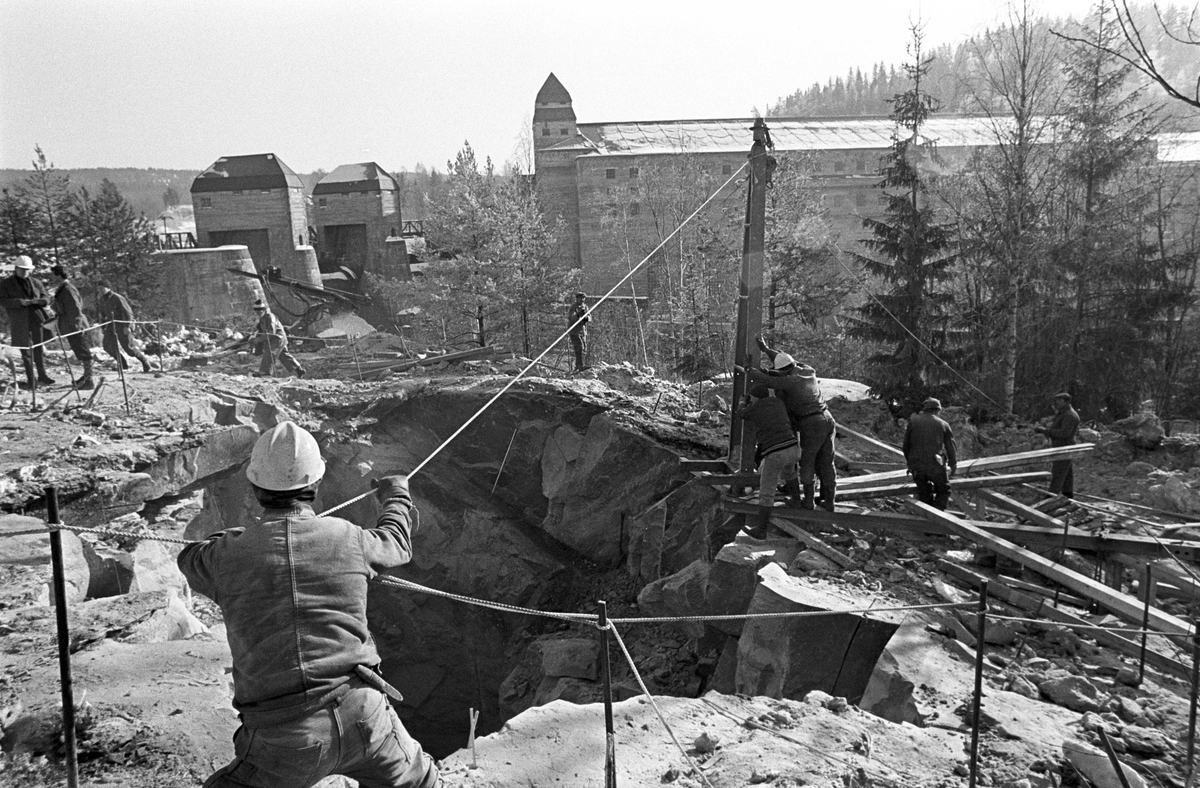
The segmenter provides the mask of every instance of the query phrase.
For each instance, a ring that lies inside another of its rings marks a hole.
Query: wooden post
[[[988,592],[988,583],[985,579],[980,585],[980,594],[977,615],[977,636],[972,716],[972,735],[970,749],[969,780],[969,788],[976,788],[978,775],[978,748],[981,713],[983,673]]]
[[[1194,619],[1192,637],[1192,661],[1187,749],[1187,775],[1189,784],[1194,771],[1195,761],[1195,743],[1197,712],[1197,696],[1200,677],[1200,619]]]
[[[1123,788],[1131,788],[1123,768],[1110,742],[1103,726],[1100,726],[1097,731],[1105,751],[1122,787]]]
[[[770,140],[768,128],[761,118],[756,118],[753,127],[753,143],[749,156],[749,176],[747,180],[747,205],[744,228],[743,253],[738,302],[738,314],[733,363],[747,368],[758,367],[760,353],[756,341],[761,332],[762,316],[765,232],[766,193],[768,174],[768,157],[767,150]],[[748,437],[739,418],[731,421],[729,452],[731,462],[736,459],[741,470],[753,469],[753,445],[748,445]],[[736,408],[747,390],[747,374],[734,372],[732,406]]]
[[[604,700],[606,735],[605,776],[605,788],[616,788],[615,743],[615,736],[612,705],[611,671],[609,658],[608,625],[606,601],[599,601],[600,651],[600,657]]]
[[[67,780],[69,788],[78,788],[78,772],[70,649],[70,639],[68,623],[61,530],[54,527],[50,534],[52,569],[52,584],[54,590],[63,715],[63,726],[67,765]],[[51,487],[46,489],[48,523],[52,526],[59,524],[57,489]]]
[[[1142,622],[1142,630],[1139,660],[1139,676],[1138,681],[1139,687],[1144,678],[1149,622],[1149,617],[1152,600],[1153,566],[1151,561],[1146,563],[1142,592],[1144,596],[1144,610]]]

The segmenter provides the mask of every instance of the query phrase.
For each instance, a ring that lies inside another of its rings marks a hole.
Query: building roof
[[[240,190],[282,188],[294,187],[303,188],[304,184],[294,171],[272,153],[221,157],[195,179],[190,189],[191,193],[222,192]]]
[[[566,89],[554,74],[550,73],[548,77],[539,91],[535,99],[535,105],[546,104],[570,104],[572,100],[570,95]]]
[[[1200,132],[1189,132],[1185,133],[1166,133],[1157,135],[1158,147],[1158,160],[1166,162],[1200,162]]]
[[[398,191],[399,187],[395,179],[376,163],[372,162],[351,164],[342,164],[323,177],[313,189],[313,195],[337,193]]]
[[[596,152],[601,151],[599,147],[587,137],[580,134],[574,134],[553,144],[539,148],[539,152],[552,151],[565,151],[576,150],[592,152]]]

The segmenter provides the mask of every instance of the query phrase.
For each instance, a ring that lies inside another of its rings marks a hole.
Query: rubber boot
[[[822,508],[831,512],[835,511],[835,505],[836,483],[822,483],[822,487],[820,495],[819,504]]]
[[[803,485],[803,499],[800,505],[800,508],[808,510],[814,509],[814,502],[815,482],[810,482]]]
[[[767,529],[772,511],[772,507],[760,506],[756,513],[747,516],[747,534],[756,539],[764,539],[767,535]]]
[[[83,375],[77,380],[75,385],[79,389],[87,390],[94,389],[95,385],[92,375],[94,365],[94,361],[91,357],[80,360],[83,367]]]
[[[788,495],[787,506],[794,508],[801,506],[801,498],[802,494],[800,484],[798,478],[793,478],[784,481],[784,492]]]

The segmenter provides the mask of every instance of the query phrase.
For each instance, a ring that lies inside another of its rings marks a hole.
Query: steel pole
[[[985,578],[980,585],[980,593],[977,613],[976,650],[974,685],[973,695],[969,775],[969,788],[976,788],[978,775],[978,749],[981,713],[986,624],[988,592],[988,582]]]
[[[1153,573],[1153,567],[1149,561],[1145,566],[1144,587],[1144,607],[1139,659],[1139,673],[1138,680],[1139,686],[1144,679],[1149,623],[1150,610],[1152,601]]]
[[[54,591],[63,714],[64,745],[66,749],[67,769],[67,780],[69,788],[78,788],[78,765],[76,748],[75,721],[70,651],[70,640],[68,623],[63,554],[60,529],[52,528],[50,535],[52,570],[52,583]],[[51,487],[46,489],[48,525],[54,526],[60,523],[59,517],[57,491]]]
[[[605,773],[605,788],[616,788],[615,737],[612,704],[611,671],[609,656],[609,640],[606,601],[599,601],[600,651],[600,658],[604,701],[606,736]]]
[[[1192,646],[1192,661],[1188,731],[1187,752],[1187,777],[1191,777],[1194,771],[1196,724],[1197,720],[1197,697],[1200,675],[1200,619],[1193,619]]]

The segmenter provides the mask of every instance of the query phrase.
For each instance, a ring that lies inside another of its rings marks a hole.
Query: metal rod
[[[493,486],[489,495],[494,494],[510,453],[517,434],[519,430],[519,424],[518,427],[514,429],[514,431],[507,448]]]
[[[980,728],[982,697],[983,671],[985,644],[988,590],[988,582],[985,578],[980,584],[979,606],[977,612],[977,638],[973,698],[969,774],[969,788],[976,788],[978,775],[978,748]]]
[[[1197,714],[1197,696],[1200,674],[1200,619],[1193,619],[1193,639],[1191,679],[1187,751],[1187,777],[1191,777],[1194,770],[1195,741]]]
[[[1152,564],[1148,562],[1145,568],[1145,575],[1143,583],[1144,601],[1144,609],[1142,623],[1142,630],[1139,659],[1139,672],[1138,683],[1141,684],[1144,678],[1148,635],[1150,610],[1152,602],[1153,572]]]
[[[161,321],[156,321],[155,325],[156,335],[157,353],[159,364],[159,372],[166,372],[163,358],[163,345],[161,327]]]
[[[357,372],[360,383],[363,379],[363,377],[357,346],[358,336],[356,333],[353,337],[351,344],[354,361],[357,369]]]
[[[1056,562],[1061,563],[1065,557],[1066,543],[1069,533],[1070,519],[1069,513],[1063,517],[1063,526],[1062,541],[1057,552]],[[1059,606],[1059,600],[1061,589],[1061,584],[1056,584],[1053,600],[1053,606],[1057,609]]]
[[[52,569],[52,582],[54,591],[63,714],[64,743],[66,748],[68,787],[74,788],[78,787],[78,765],[76,747],[75,724],[69,635],[61,529],[53,528],[50,534]],[[60,525],[58,506],[57,490],[50,486],[46,491],[48,525]]]
[[[612,705],[611,670],[609,656],[609,642],[607,608],[605,601],[599,601],[600,657],[604,699],[606,736],[605,777],[605,788],[616,788],[615,739]]]
[[[80,402],[82,402],[82,396],[79,391],[71,364],[69,360],[68,350],[61,334],[56,334],[57,340],[64,357],[64,362],[67,368],[72,388]]]
[[[1110,742],[1104,727],[1100,726],[1097,730],[1100,740],[1109,758],[1111,764],[1121,784],[1122,788],[1130,788],[1130,784],[1124,772],[1124,770]]]
[[[129,398],[128,389],[126,382],[125,369],[126,362],[124,352],[119,340],[116,342],[118,350],[117,363],[118,373],[122,386],[124,398],[125,408],[127,415],[131,415],[131,410]]]

